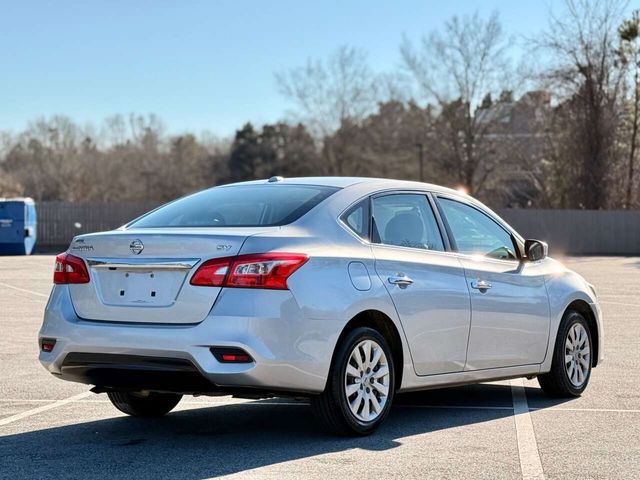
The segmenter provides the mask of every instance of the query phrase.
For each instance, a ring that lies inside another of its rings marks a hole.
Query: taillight
[[[90,281],[89,274],[83,259],[67,253],[62,253],[56,257],[55,262],[54,273],[53,280],[55,284],[72,284],[87,283]]]
[[[282,253],[265,253],[244,255],[214,259],[203,263],[193,276],[190,283],[199,286],[215,286],[272,289],[287,289],[287,279],[308,260],[307,256],[302,254]]]
[[[230,264],[234,257],[225,257],[223,258],[208,260],[201,265],[192,277],[190,282],[192,285],[203,286],[223,286]]]

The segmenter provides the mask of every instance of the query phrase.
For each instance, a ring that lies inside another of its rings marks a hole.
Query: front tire
[[[568,398],[580,396],[586,388],[589,381],[592,367],[592,339],[590,330],[586,320],[583,315],[575,311],[567,311],[561,322],[556,339],[551,368],[550,372],[538,376],[539,384],[547,395],[554,397]]]
[[[369,435],[384,421],[389,412],[395,391],[395,375],[393,354],[386,339],[376,330],[365,327],[359,327],[348,333],[335,352],[324,393],[311,399],[312,409],[321,422],[329,431],[342,435]]]
[[[179,394],[148,392],[144,393],[136,392],[107,392],[108,397],[114,406],[123,413],[133,416],[140,417],[161,417],[168,413],[178,404],[183,396]]]

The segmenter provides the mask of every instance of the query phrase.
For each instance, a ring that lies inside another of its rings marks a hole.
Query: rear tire
[[[393,355],[386,339],[376,330],[365,327],[359,327],[348,333],[336,350],[332,363],[324,392],[311,400],[311,405],[315,415],[328,431],[342,435],[369,435],[384,421],[389,412],[395,392],[395,375]]]
[[[566,398],[579,397],[587,387],[590,377],[592,366],[592,339],[589,327],[583,315],[575,311],[567,311],[564,316],[559,327],[554,349],[551,370],[547,373],[538,376],[538,381],[545,394],[552,397]]]
[[[139,417],[160,417],[168,413],[178,404],[183,395],[178,394],[149,392],[144,394],[136,392],[108,392],[107,394],[110,400],[115,407],[122,412],[129,415]]]

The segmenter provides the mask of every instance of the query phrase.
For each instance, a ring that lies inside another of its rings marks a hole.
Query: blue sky
[[[308,58],[325,58],[339,46],[346,44],[366,49],[373,70],[386,72],[399,66],[399,45],[404,34],[413,39],[441,26],[452,15],[472,14],[476,9],[485,16],[498,9],[506,33],[531,35],[546,26],[547,2],[514,0],[382,1],[344,0],[302,1],[134,1],[28,1],[0,0],[0,130],[19,131],[36,117],[62,113],[79,122],[99,124],[104,117],[117,113],[157,113],[164,121],[171,133],[208,130],[220,135],[229,135],[248,120],[258,124],[282,119],[290,105],[278,93],[273,73],[304,64]]]

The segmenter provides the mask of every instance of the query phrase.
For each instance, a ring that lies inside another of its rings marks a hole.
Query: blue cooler
[[[0,199],[0,255],[30,255],[33,249],[36,241],[36,213],[34,201],[30,198]]]

